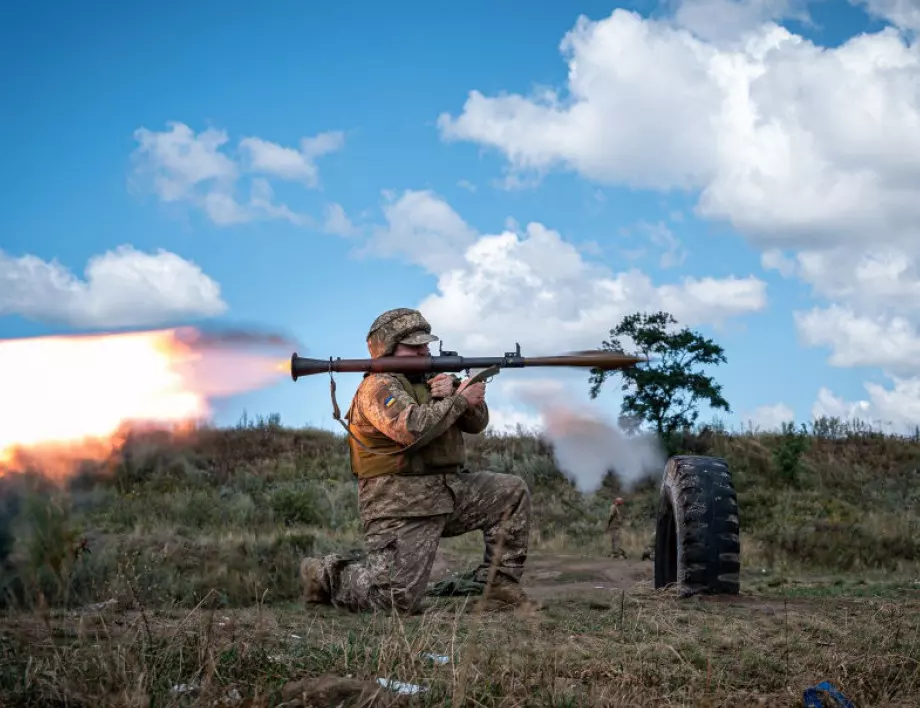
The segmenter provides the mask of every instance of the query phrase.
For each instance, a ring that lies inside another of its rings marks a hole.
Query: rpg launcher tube
[[[536,357],[523,357],[517,353],[507,354],[502,357],[466,357],[454,355],[413,356],[354,359],[331,358],[327,360],[299,357],[295,351],[291,358],[291,375],[294,382],[300,377],[324,373],[394,373],[409,374],[432,373],[453,373],[475,369],[483,369],[495,366],[499,368],[552,367],[573,367],[611,370],[627,368],[648,360],[641,357],[600,350],[559,355]]]

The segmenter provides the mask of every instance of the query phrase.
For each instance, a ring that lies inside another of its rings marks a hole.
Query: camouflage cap
[[[438,337],[431,334],[431,326],[418,310],[406,308],[395,308],[380,315],[371,326],[367,336],[367,345],[372,358],[391,355],[400,343],[412,346],[416,346],[432,342],[438,341]]]

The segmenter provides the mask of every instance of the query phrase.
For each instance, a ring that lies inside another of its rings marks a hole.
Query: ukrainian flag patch
[[[392,406],[395,402],[395,397],[391,395],[387,397],[384,401],[384,406],[388,408]]]

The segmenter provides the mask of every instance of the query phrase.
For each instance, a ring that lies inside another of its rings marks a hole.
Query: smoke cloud
[[[599,489],[608,471],[613,473],[627,492],[638,482],[649,475],[660,475],[666,461],[665,452],[654,435],[643,433],[629,435],[614,423],[609,421],[597,410],[576,409],[567,403],[571,396],[566,396],[561,386],[553,382],[516,386],[516,397],[522,402],[532,406],[539,411],[544,428],[544,435],[553,444],[557,466],[570,477],[578,490],[584,493],[593,493]]]

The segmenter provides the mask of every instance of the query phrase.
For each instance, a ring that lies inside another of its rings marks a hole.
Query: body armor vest
[[[351,466],[354,475],[360,479],[371,478],[388,474],[406,474],[410,475],[433,474],[456,470],[466,463],[465,443],[462,432],[453,424],[449,429],[424,446],[409,453],[384,455],[369,453],[348,436]],[[348,413],[349,430],[368,448],[377,452],[388,452],[403,449],[404,445],[393,440],[371,426],[355,402],[358,398],[357,394]],[[424,380],[413,382],[400,373],[394,376],[417,404],[423,405],[431,401],[430,391]]]

